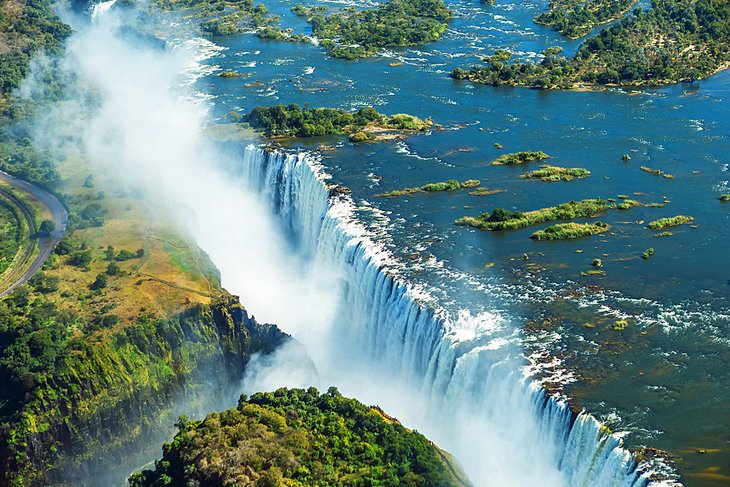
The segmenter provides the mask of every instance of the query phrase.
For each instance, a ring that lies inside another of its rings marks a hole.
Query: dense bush
[[[270,136],[281,135],[294,135],[300,137],[306,137],[337,134],[343,134],[345,127],[352,125],[361,127],[384,117],[372,108],[363,108],[355,112],[349,112],[341,109],[300,107],[299,105],[293,104],[286,106],[281,104],[271,107],[256,106],[245,118],[252,128],[259,130]]]
[[[380,48],[416,46],[439,39],[446,30],[446,23],[451,17],[451,13],[442,0],[393,0],[375,9],[357,10],[353,8],[347,8],[327,16],[319,15],[316,10],[296,9],[298,14],[307,15],[314,34],[320,39],[328,42],[320,44],[329,49],[332,56],[341,58],[356,59],[371,56]]]

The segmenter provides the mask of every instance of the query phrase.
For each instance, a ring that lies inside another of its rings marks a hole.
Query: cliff
[[[224,295],[205,305],[196,305],[168,319],[140,323],[100,337],[95,344],[87,343],[70,350],[32,392],[32,396],[11,425],[3,428],[2,451],[4,475],[0,483],[13,485],[84,484],[99,485],[121,480],[130,471],[135,459],[149,458],[149,449],[169,437],[175,419],[182,412],[200,409],[208,410],[225,400],[225,392],[240,383],[247,361],[253,353],[268,353],[289,338],[274,326],[257,324],[233,296]],[[119,471],[108,471],[109,465],[120,465]]]

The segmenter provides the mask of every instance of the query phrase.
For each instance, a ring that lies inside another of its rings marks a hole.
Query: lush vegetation
[[[378,408],[366,406],[356,400],[345,398],[333,387],[323,394],[312,389],[280,389],[272,393],[258,393],[247,399],[243,395],[237,408],[210,414],[202,421],[191,421],[183,417],[178,423],[179,431],[172,442],[164,445],[162,459],[155,463],[155,469],[136,474],[129,480],[132,487],[207,485],[212,486],[245,485],[277,486],[281,485],[444,486],[461,486],[468,485],[459,469],[448,456],[420,434],[405,428]]]
[[[411,187],[395,190],[380,194],[377,196],[394,197],[410,195],[418,193],[445,192],[455,191],[461,189],[475,188],[481,184],[478,180],[469,180],[462,182],[460,182],[454,179],[450,179],[446,181],[435,183],[428,183],[420,187]]]
[[[723,194],[718,198],[723,202],[729,202],[730,200],[730,194]]]
[[[537,240],[562,240],[573,239],[590,236],[595,234],[602,233],[610,229],[610,226],[602,222],[588,223],[581,223],[569,222],[567,223],[557,224],[538,231],[533,234],[531,238]]]
[[[312,15],[326,12],[328,10],[328,6],[324,5],[311,6],[307,7],[302,4],[298,4],[291,8],[291,12],[297,15],[305,17],[311,17]]]
[[[591,217],[599,215],[610,209],[625,209],[620,206],[599,198],[597,199],[589,199],[560,204],[556,206],[526,212],[514,211],[498,208],[491,212],[484,212],[476,217],[463,217],[456,220],[455,224],[493,231],[518,229],[550,221],[567,220],[583,217]],[[622,203],[627,208],[638,205],[638,201],[628,200]]]
[[[288,136],[307,137],[350,133],[353,141],[358,142],[378,138],[371,132],[394,131],[422,131],[431,126],[431,120],[422,120],[406,114],[397,114],[389,117],[381,114],[371,107],[352,112],[340,109],[303,107],[293,104],[286,106],[281,104],[270,107],[257,106],[243,119],[253,128],[264,133],[268,136]]]
[[[285,31],[275,25],[281,19],[275,15],[269,15],[268,10],[263,3],[254,4],[253,0],[232,1],[228,0],[154,0],[157,6],[165,10],[183,10],[195,17],[202,20],[201,28],[205,33],[216,36],[231,35],[253,30],[261,37],[298,41],[303,40],[298,36],[294,35],[291,31]]]
[[[658,219],[649,223],[648,227],[653,230],[660,230],[665,228],[687,224],[693,222],[693,217],[682,215],[677,215],[677,216]]]
[[[654,255],[654,248],[647,248],[642,254],[642,258],[646,260],[647,260]]]
[[[446,23],[451,17],[451,13],[442,0],[392,0],[374,9],[358,10],[354,8],[346,8],[327,16],[321,15],[317,9],[297,8],[295,13],[307,16],[315,36],[321,40],[320,44],[328,49],[331,56],[348,59],[358,59],[374,55],[379,48],[388,48],[417,46],[440,39],[446,29]]]
[[[0,276],[2,276],[12,263],[20,250],[24,240],[23,221],[16,206],[12,202],[7,200],[0,193]]]
[[[28,0],[21,2],[4,1],[0,5],[0,116],[8,106],[7,97],[11,90],[17,87],[21,81],[27,75],[30,59],[37,53],[44,50],[50,53],[55,53],[60,50],[62,42],[70,35],[71,29],[57,18],[53,12],[49,0]]]
[[[536,179],[547,182],[566,181],[571,181],[580,178],[588,177],[591,173],[587,170],[583,168],[566,168],[547,165],[543,165],[539,169],[524,174],[520,176],[521,178]]]
[[[501,156],[490,163],[490,165],[515,165],[533,162],[536,162],[548,159],[551,156],[541,151],[524,151],[522,152],[507,154]]]
[[[570,38],[575,39],[589,33],[593,28],[617,18],[632,7],[636,0],[549,0],[548,5],[548,11],[534,19],[537,24],[549,26]]]
[[[647,11],[637,9],[617,23],[586,40],[571,58],[560,56],[560,50],[551,48],[543,52],[545,58],[539,63],[510,61],[511,53],[502,50],[485,59],[486,65],[468,70],[457,68],[452,73],[453,78],[494,85],[518,85],[540,88],[578,88],[582,86],[618,85],[633,86],[657,85],[705,78],[730,64],[730,2],[723,0],[653,0],[651,9]]]

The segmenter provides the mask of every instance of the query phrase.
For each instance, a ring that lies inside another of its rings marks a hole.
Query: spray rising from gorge
[[[81,149],[102,174],[114,174],[116,183],[128,189],[140,189],[154,209],[178,221],[221,269],[224,287],[237,294],[259,321],[274,321],[305,344],[319,371],[319,377],[291,375],[300,365],[283,349],[274,360],[258,363],[243,383],[243,390],[271,388],[282,385],[337,385],[346,393],[392,410],[407,426],[416,427],[456,455],[476,485],[643,485],[629,454],[588,415],[574,417],[566,405],[546,398],[543,392],[522,375],[523,357],[510,320],[498,315],[463,316],[455,321],[430,303],[427,290],[419,293],[387,272],[390,256],[372,242],[355,218],[351,198],[330,195],[323,168],[309,155],[272,153],[250,146],[235,151],[220,149],[205,137],[207,102],[190,91],[190,84],[199,73],[197,61],[216,52],[215,46],[198,39],[170,39],[165,50],[121,34],[120,27],[136,20],[133,15],[119,15],[111,8],[90,25],[76,24],[77,33],[70,41],[61,71],[78,82],[38,123],[37,141],[60,154]],[[25,87],[26,93],[38,92],[32,77]],[[44,66],[39,63],[35,79],[41,79]]]

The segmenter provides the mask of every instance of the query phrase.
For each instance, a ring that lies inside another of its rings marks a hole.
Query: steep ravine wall
[[[99,338],[98,342],[70,352],[57,369],[64,372],[49,375],[48,383],[39,386],[21,414],[17,425],[2,442],[4,474],[0,485],[122,485],[133,469],[158,456],[162,443],[171,437],[176,419],[179,415],[198,415],[235,404],[246,365],[253,353],[267,354],[291,338],[272,325],[261,325],[249,316],[236,297],[224,295],[209,305],[196,306],[168,319],[156,321],[145,321]]]

